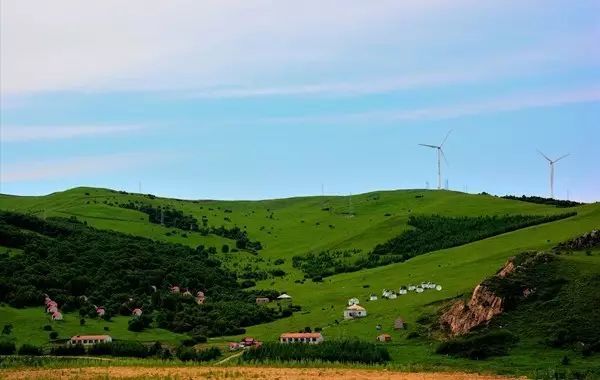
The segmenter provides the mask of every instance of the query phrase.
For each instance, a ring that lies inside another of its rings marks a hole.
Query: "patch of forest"
[[[405,261],[416,256],[429,252],[458,246],[530,226],[546,223],[576,215],[576,211],[555,215],[546,216],[528,215],[513,215],[469,217],[448,217],[436,215],[430,215],[410,216],[407,223],[413,228],[406,231],[382,244],[376,245],[374,249],[366,255],[360,255],[355,261],[346,259],[348,251],[326,251],[293,257],[293,265],[303,271],[306,277],[318,281],[324,277],[339,273],[349,272]]]
[[[255,304],[256,293],[242,290],[235,274],[222,268],[220,263],[202,245],[194,249],[184,245],[161,242],[111,231],[94,229],[74,219],[55,218],[41,219],[30,215],[0,211],[0,246],[22,249],[23,253],[18,255],[0,254],[0,303],[6,303],[14,307],[43,306],[45,293],[58,302],[61,313],[77,311],[83,317],[96,317],[95,304],[106,308],[105,320],[116,314],[132,316],[132,310],[139,308],[143,310],[143,315],[130,320],[130,329],[138,331],[150,326],[158,326],[177,332],[208,336],[239,334],[244,332],[243,327],[270,321],[291,314],[291,309],[278,309]],[[196,291],[203,291],[206,297],[204,304],[197,304]],[[181,287],[181,293],[174,294],[168,289],[172,284]],[[260,291],[273,298],[279,294],[273,291]]]
[[[180,210],[170,207],[155,207],[147,203],[130,201],[129,203],[123,203],[119,205],[120,207],[139,211],[148,215],[150,223],[163,225],[170,228],[175,228],[188,231],[195,231],[205,236],[209,234],[212,234],[236,241],[236,248],[255,252],[262,249],[262,244],[258,241],[252,241],[248,236],[247,232],[236,226],[230,228],[223,226],[217,227],[209,226],[207,217],[203,216],[200,226],[198,221],[194,216],[185,214]]]
[[[552,205],[561,208],[576,207],[584,204],[584,203],[573,201],[567,200],[563,200],[551,198],[547,198],[536,196],[528,196],[522,195],[521,197],[510,195],[506,195],[501,197],[505,199],[515,200],[532,203],[548,205]]]

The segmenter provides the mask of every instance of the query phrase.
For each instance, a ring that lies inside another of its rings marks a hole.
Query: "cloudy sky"
[[[436,152],[416,144],[439,144],[450,129],[443,172],[451,189],[473,192],[549,195],[549,167],[536,148],[552,158],[571,153],[556,166],[555,196],[588,201],[600,201],[600,3],[596,1],[327,1],[193,0],[65,1],[1,0],[0,5],[0,193],[43,194],[83,185],[139,191],[184,198],[254,199],[322,193],[345,194],[384,189],[436,187]]]

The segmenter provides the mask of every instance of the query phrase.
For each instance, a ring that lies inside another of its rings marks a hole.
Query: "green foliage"
[[[149,327],[152,322],[152,317],[148,315],[144,314],[143,315],[134,317],[128,321],[128,330],[131,331],[138,332],[142,331],[146,328]]]
[[[3,327],[1,334],[2,335],[10,335],[12,331],[13,327],[12,324],[5,324]]]
[[[25,344],[21,345],[18,350],[18,355],[27,356],[39,356],[43,354],[42,350],[40,347],[29,344]]]
[[[51,333],[50,331],[49,338],[50,340],[54,340],[58,338],[59,334],[57,333],[59,332],[53,331]]]
[[[1,340],[0,341],[0,355],[11,355],[15,353],[16,352],[16,348],[15,343],[11,341]]]
[[[50,218],[44,220],[28,215],[0,211],[0,245],[19,244],[25,254],[13,256],[0,255],[0,300],[16,307],[42,305],[43,294],[47,293],[60,304],[63,312],[82,310],[84,314],[93,314],[90,304],[105,305],[108,315],[120,314],[129,315],[132,308],[144,307],[144,314],[140,319],[131,321],[129,330],[140,331],[149,326],[152,311],[158,311],[157,321],[161,327],[178,332],[187,332],[200,325],[203,335],[211,336],[243,332],[241,327],[273,320],[283,315],[271,309],[258,305],[243,292],[234,274],[220,268],[220,263],[211,257],[204,250],[91,228],[73,219]],[[169,294],[167,288],[172,282],[193,289],[203,289],[208,295],[211,302],[201,306],[197,305],[192,298]],[[159,288],[160,297],[153,302],[152,286]],[[78,296],[85,291],[88,301]]]
[[[67,344],[63,345],[57,345],[52,347],[50,351],[50,355],[61,356],[81,356],[86,354],[86,350],[82,344]]]
[[[497,330],[499,331],[484,332],[456,338],[443,342],[436,348],[436,353],[478,360],[494,356],[498,356],[507,355],[510,348],[518,342],[518,338],[507,330]]]
[[[408,224],[415,229],[405,231],[397,237],[375,247],[372,252],[374,256],[381,255],[399,255],[402,261],[424,253],[457,246],[527,227],[557,220],[576,215],[576,213],[565,213],[565,214],[546,216],[510,215],[500,216],[462,217],[446,217],[437,215],[427,216],[409,216]]]
[[[141,342],[127,341],[112,341],[114,342],[98,343],[88,348],[88,354],[97,356],[106,355],[121,357],[133,357],[144,358],[149,356],[149,350]]]
[[[199,228],[197,219],[190,215],[186,215],[182,211],[169,207],[155,207],[149,204],[138,202],[131,202],[118,205],[124,208],[136,210],[140,211],[148,215],[150,223],[158,224],[162,224],[167,227],[185,230],[197,231]]]
[[[536,196],[528,196],[522,195],[521,197],[510,195],[506,195],[501,198],[507,199],[533,203],[540,204],[549,205],[553,205],[560,208],[574,207],[582,205],[584,203],[574,201],[566,200],[562,200],[551,198],[547,198]]]
[[[217,358],[222,354],[219,348],[213,347],[207,349],[201,350],[196,350],[191,347],[181,346],[177,349],[176,354],[177,358],[183,361],[198,361],[200,362],[213,360]]]
[[[384,363],[390,360],[390,356],[385,347],[373,343],[356,340],[339,340],[337,341],[326,341],[319,344],[304,344],[300,343],[286,344],[271,342],[264,343],[262,346],[245,351],[242,356],[243,360],[260,362],[269,360],[292,361],[317,360],[329,362],[374,364],[379,363]]]

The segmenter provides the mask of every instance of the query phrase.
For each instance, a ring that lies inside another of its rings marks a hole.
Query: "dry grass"
[[[0,378],[8,380],[25,379],[109,379],[114,378],[131,379],[236,379],[273,380],[285,380],[289,379],[306,380],[322,379],[327,380],[332,379],[359,380],[365,379],[384,380],[484,380],[507,380],[507,377],[492,375],[480,375],[471,373],[451,372],[430,372],[416,373],[396,372],[384,370],[342,369],[323,368],[319,369],[256,367],[162,367],[89,367],[87,368],[48,369],[25,369],[0,371]]]

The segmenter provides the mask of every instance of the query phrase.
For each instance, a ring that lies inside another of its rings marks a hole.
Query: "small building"
[[[143,313],[143,311],[139,308],[135,308],[134,310],[133,308],[132,315],[138,317],[142,315]]]
[[[58,321],[63,320],[63,314],[58,311],[56,311],[52,313],[52,320]]]
[[[380,334],[382,335],[378,335],[376,339],[380,342],[390,342],[391,340],[391,336],[388,334]]]
[[[198,291],[196,294],[196,301],[198,305],[204,304],[205,300],[205,295],[202,291]]]
[[[259,305],[263,304],[266,304],[270,302],[270,299],[267,297],[257,297],[255,301],[257,302],[255,303]]]
[[[378,299],[376,295],[375,294],[371,294],[369,298],[369,301],[376,301]]]
[[[348,306],[350,306],[354,305],[359,304],[359,299],[355,297],[351,298],[347,301]]]
[[[314,333],[287,333],[281,334],[279,339],[280,343],[284,343],[286,344],[291,343],[295,343],[318,344],[323,342],[323,337],[321,333],[316,332]]]
[[[395,292],[391,292],[388,296],[387,298],[390,299],[397,299],[397,294]]]
[[[182,294],[182,296],[187,297],[191,297],[192,295],[192,294],[189,290],[185,290]]]
[[[292,298],[292,297],[285,293],[282,294],[276,298],[279,300],[291,300]]]
[[[174,294],[176,294],[180,293],[180,287],[175,285],[170,287],[170,292]]]
[[[423,293],[424,291],[425,290],[421,287],[416,287],[416,290],[414,290],[418,293]]]
[[[346,319],[350,319],[366,317],[367,316],[367,312],[365,308],[357,304],[356,304],[346,308],[344,312],[344,318]]]
[[[403,319],[399,317],[394,322],[394,329],[396,330],[403,329],[405,328],[405,324]]]
[[[408,291],[414,291],[416,290],[416,286],[412,285],[409,285],[408,287]]]
[[[56,305],[52,305],[47,308],[47,313],[52,314],[58,311],[58,307]]]
[[[399,290],[399,294],[401,295],[404,295],[408,293],[406,292],[408,292],[406,288],[402,287],[404,288],[400,288]]]
[[[232,351],[236,351],[242,348],[240,345],[240,343],[234,342],[230,342],[229,345],[229,350]]]
[[[438,284],[438,285],[435,286],[435,288],[437,291],[441,291],[442,290],[442,286]]]
[[[258,347],[262,345],[262,342],[255,339],[251,337],[244,337],[241,341],[239,346],[243,348]]]
[[[85,345],[92,345],[100,343],[107,343],[112,342],[112,337],[108,335],[78,335],[72,337],[69,342],[72,345],[80,344]]]
[[[106,313],[106,311],[104,307],[96,307],[96,312],[99,317],[103,317]]]

